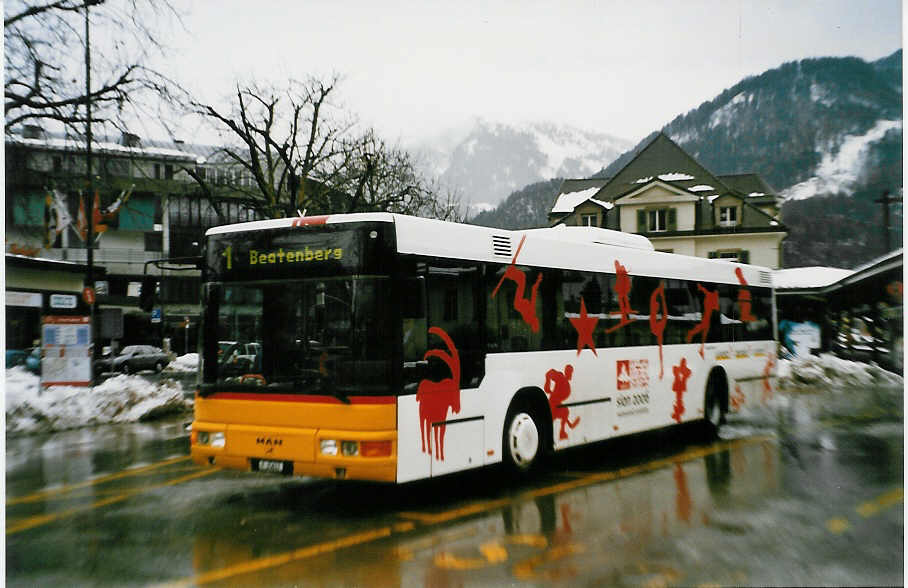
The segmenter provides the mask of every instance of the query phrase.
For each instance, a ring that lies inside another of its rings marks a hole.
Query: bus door
[[[417,304],[422,313],[411,311],[404,314],[405,391],[415,391],[415,396],[402,397],[399,428],[399,454],[403,459],[405,451],[414,461],[415,467],[421,468],[424,459],[429,459],[431,476],[479,466],[483,463],[484,433],[484,407],[476,392],[484,372],[484,326],[485,305],[481,292],[483,265],[475,262],[431,259],[417,264],[417,288],[424,291],[424,304]],[[417,447],[404,447],[405,437],[415,438]],[[414,422],[412,413],[415,409],[417,417]]]

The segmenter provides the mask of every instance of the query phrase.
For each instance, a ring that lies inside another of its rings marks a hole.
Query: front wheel
[[[509,470],[521,474],[529,472],[538,460],[540,452],[540,429],[531,413],[521,407],[516,410],[509,411],[505,426],[503,438],[503,458]]]
[[[121,370],[123,374],[130,374],[132,370],[127,362],[124,362],[121,366]]]
[[[154,368],[155,372],[159,373],[163,371],[164,367],[164,365],[162,361],[157,361],[155,364]]]

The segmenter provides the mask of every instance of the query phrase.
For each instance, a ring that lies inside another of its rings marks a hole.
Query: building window
[[[154,166],[154,179],[161,179],[161,166],[159,163],[155,163]]]
[[[156,252],[163,252],[163,232],[147,232],[144,234],[145,246],[145,251]]]
[[[173,165],[171,164],[165,164],[164,168],[165,174],[165,179],[170,180],[174,179],[173,178],[174,172]]]
[[[733,261],[743,263],[749,263],[749,251],[740,249],[729,249],[725,250],[712,251],[707,254],[710,259],[720,259],[728,261]]]
[[[730,207],[720,207],[720,219],[719,223],[721,227],[732,227],[737,225],[737,207],[732,206]]]
[[[647,214],[648,221],[647,226],[647,230],[650,232],[663,232],[667,230],[667,209],[659,209],[657,210],[650,210]]]
[[[672,208],[661,208],[645,210],[641,209],[637,211],[637,217],[638,233],[677,231],[676,209]]]
[[[53,156],[52,161],[53,172],[58,174],[63,172],[63,161],[62,156]]]
[[[598,226],[598,214],[582,214],[580,217],[580,226],[589,226],[594,227]]]

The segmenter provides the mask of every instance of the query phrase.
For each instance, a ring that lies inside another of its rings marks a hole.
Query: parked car
[[[145,370],[153,370],[160,373],[171,361],[171,356],[164,352],[160,348],[148,345],[132,345],[123,348],[117,356],[99,359],[95,363],[95,373],[101,373],[108,371],[121,372],[125,374],[135,373]]]
[[[23,366],[29,371],[36,374],[40,374],[41,358],[41,347],[33,347],[22,350],[6,350],[6,367],[9,368],[19,365]]]
[[[262,348],[261,343],[253,342],[219,341],[219,362],[221,366],[222,373],[239,374],[255,373],[261,371],[261,366],[260,368]]]

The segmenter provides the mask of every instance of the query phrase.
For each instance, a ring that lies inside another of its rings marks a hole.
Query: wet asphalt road
[[[183,425],[192,415],[157,423],[106,427],[6,440],[6,583],[12,586],[67,585],[535,586],[562,585],[903,585],[903,435],[900,391],[852,391],[873,400],[830,411],[823,391],[802,395],[770,413],[750,415],[728,424],[720,440],[708,441],[692,427],[638,436],[560,455],[531,481],[516,482],[486,470],[399,487],[251,475],[198,468],[188,461],[188,435]]]

